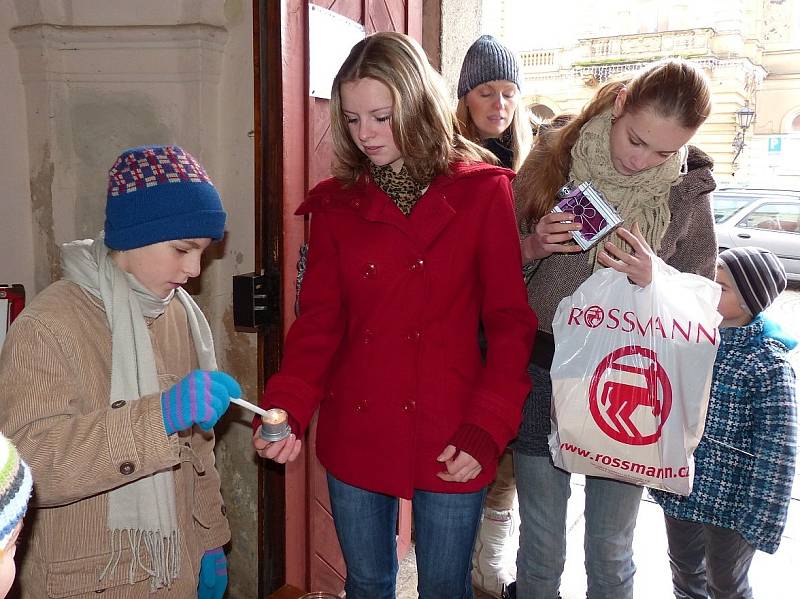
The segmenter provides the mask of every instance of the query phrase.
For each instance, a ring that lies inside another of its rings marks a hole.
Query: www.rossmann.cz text
[[[689,466],[683,466],[674,469],[671,467],[657,467],[639,463],[613,456],[606,455],[601,453],[595,453],[572,444],[564,442],[560,444],[561,450],[576,454],[585,459],[596,462],[609,468],[613,468],[651,478],[663,479],[680,478],[689,478]]]

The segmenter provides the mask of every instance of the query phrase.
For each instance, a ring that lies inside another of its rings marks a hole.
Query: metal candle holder
[[[272,408],[262,415],[262,419],[261,438],[267,441],[272,442],[279,441],[287,437],[291,434],[291,428],[288,422],[288,415],[285,410],[278,408]]]

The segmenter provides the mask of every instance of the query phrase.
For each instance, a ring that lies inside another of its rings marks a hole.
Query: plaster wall
[[[76,238],[93,236],[102,228],[107,171],[122,148],[148,143],[177,143],[198,157],[220,191],[229,216],[226,240],[209,252],[200,281],[191,288],[212,325],[220,367],[241,381],[247,398],[256,399],[256,337],[233,332],[231,312],[231,275],[254,269],[252,8],[249,0],[141,0],[137,3],[103,2],[101,11],[96,0],[5,0],[0,3],[0,102],[4,109],[0,128],[5,150],[0,166],[0,180],[5,196],[0,205],[0,250],[3,256],[0,282],[23,282],[30,298],[59,276],[58,244]],[[256,492],[257,470],[250,444],[249,415],[233,406],[217,429],[217,462],[234,537],[230,549],[229,599],[257,597]]]
[[[482,0],[441,0],[441,49],[440,70],[451,92],[452,98],[456,97],[457,86],[462,62],[468,48],[482,32],[481,28],[483,5]]]
[[[0,185],[2,192],[0,199],[0,283],[22,283],[29,294],[34,287],[33,232],[33,218],[48,216],[37,213],[31,201],[29,175],[27,129],[25,118],[25,95],[20,75],[17,51],[8,34],[11,28],[16,25],[16,14],[12,3],[0,1],[0,105],[3,109],[0,119],[0,137],[3,141],[3,158],[0,162]]]

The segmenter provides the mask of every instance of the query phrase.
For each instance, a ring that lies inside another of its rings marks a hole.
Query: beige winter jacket
[[[111,359],[111,335],[101,303],[71,282],[59,281],[42,291],[12,325],[0,357],[0,429],[17,444],[20,452],[33,470],[35,490],[22,535],[24,541],[16,557],[20,568],[18,583],[23,599],[94,597],[138,599],[148,597],[195,598],[200,560],[204,551],[225,545],[231,537],[220,492],[220,480],[214,465],[214,434],[197,428],[170,436],[165,433],[158,393],[109,406]],[[133,587],[126,581],[130,554],[126,549],[113,577],[98,580],[110,557],[106,492],[167,467],[173,470],[182,543],[181,575],[171,589],[150,595],[147,575],[139,570]],[[172,301],[163,315],[148,322],[161,388],[170,387],[196,366],[196,358],[183,307],[178,301]]]

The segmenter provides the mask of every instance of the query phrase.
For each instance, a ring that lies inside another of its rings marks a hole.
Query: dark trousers
[[[674,518],[665,515],[670,561],[675,599],[752,599],[753,595],[748,579],[748,572],[755,550],[746,540],[733,530]]]

